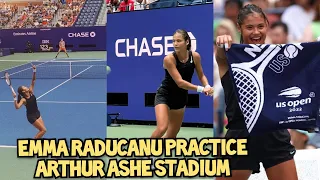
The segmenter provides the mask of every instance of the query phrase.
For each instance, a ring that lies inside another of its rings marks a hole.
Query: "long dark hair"
[[[256,13],[260,14],[264,19],[267,23],[268,25],[269,23],[268,19],[266,15],[260,7],[256,5],[252,4],[249,4],[240,9],[240,11],[237,18],[237,22],[240,28],[241,26],[242,25],[244,20],[249,14]],[[243,37],[241,33],[240,40],[241,45],[243,42]]]
[[[187,46],[187,50],[190,50],[191,48],[191,41],[190,36],[189,36],[187,31],[182,29],[177,29],[179,30],[176,30],[174,34],[179,33],[183,36],[184,40],[189,42],[189,44]]]
[[[24,97],[23,93],[22,90],[23,92],[22,86],[20,86],[17,91],[18,93],[17,102],[18,104],[21,100],[23,96]]]

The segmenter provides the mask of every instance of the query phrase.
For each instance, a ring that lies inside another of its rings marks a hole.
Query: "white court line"
[[[83,101],[78,101],[78,102],[76,101],[72,102],[74,101],[67,102],[69,101],[36,101],[39,103],[48,103],[63,104],[105,104],[108,102],[93,102],[87,101],[89,102]],[[13,103],[13,101],[0,101],[0,103]]]
[[[63,82],[57,86],[48,91],[37,98],[37,100],[41,98],[54,90],[66,83],[76,77],[82,73],[86,71],[92,67],[94,66],[91,66],[87,68],[77,74],[69,79]]]
[[[0,145],[0,148],[17,148],[17,146],[10,146],[4,145]]]
[[[7,69],[0,71],[3,72],[4,72],[8,70],[13,69],[18,67],[23,66],[27,64],[31,64],[29,63],[40,61],[38,60],[34,61],[31,61],[27,63],[11,67]],[[28,68],[9,74],[9,75],[13,75],[27,70],[32,69],[32,67]],[[53,61],[55,60],[48,60],[50,61],[46,61],[37,65],[35,66],[37,66],[48,63]],[[6,76],[3,76],[0,78],[4,78]]]
[[[24,64],[22,64],[15,66],[2,70],[0,71],[3,72],[8,71],[8,70],[16,68],[22,66],[26,65],[32,62],[31,60],[30,62],[28,62]],[[0,77],[2,78],[6,77],[4,76]],[[40,60],[35,60],[38,61]],[[9,60],[8,59],[8,61],[9,61]]]

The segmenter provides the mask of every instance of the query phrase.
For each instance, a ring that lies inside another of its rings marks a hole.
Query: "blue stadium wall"
[[[74,51],[106,51],[106,26],[94,26],[92,27],[79,27],[57,28],[51,28],[41,29],[37,28],[27,29],[6,29],[0,30],[0,48],[8,48],[13,49],[14,52],[25,52],[27,42],[29,41],[32,45],[34,52],[39,52],[58,51],[58,45],[61,38],[63,38],[66,43],[67,50]]]
[[[204,72],[208,79],[210,84],[213,85],[213,32],[212,28],[213,16],[213,9],[212,4],[205,4],[203,5],[189,6],[183,7],[158,9],[120,13],[108,14],[107,31],[107,63],[111,68],[111,72],[107,77],[107,109],[108,113],[121,113],[121,118],[127,120],[150,121],[155,121],[155,115],[153,103],[156,91],[164,77],[163,60],[164,56],[173,51],[172,42],[172,36],[176,29],[186,29],[191,37],[193,49],[200,53]],[[195,92],[189,91],[189,102],[186,111],[184,121],[186,123],[196,123],[213,124],[213,98]],[[201,84],[195,72],[192,82],[195,84]]]

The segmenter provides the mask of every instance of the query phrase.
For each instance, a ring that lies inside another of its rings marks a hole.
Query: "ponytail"
[[[243,37],[241,33],[240,36],[240,44],[243,44]]]
[[[23,96],[22,87],[23,86],[20,86],[17,91],[18,91],[17,103],[19,103],[21,100]]]
[[[190,35],[187,36],[189,43],[187,46],[187,50],[190,51],[191,49],[191,40],[189,36]]]
[[[18,94],[17,101],[18,104],[20,102],[22,98],[20,94]]]

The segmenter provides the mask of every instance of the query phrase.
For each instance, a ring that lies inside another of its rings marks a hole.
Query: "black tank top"
[[[192,54],[192,51],[189,51],[189,56],[188,60],[184,63],[181,63],[178,58],[177,54],[174,51],[173,54],[174,58],[175,56],[176,63],[176,67],[182,78],[182,79],[191,83],[192,78],[194,73],[194,70],[195,66]],[[178,93],[187,93],[187,90],[178,87],[178,86],[173,79],[167,70],[165,68],[165,77],[163,81],[162,82],[161,87],[171,92]]]
[[[224,91],[225,98],[226,108],[225,112],[228,119],[228,124],[226,127],[226,128],[231,129],[244,129],[246,128],[243,114],[238,103],[236,94],[235,89],[230,76],[229,71],[227,71],[225,75],[221,78],[221,81]]]
[[[26,106],[27,114],[33,114],[39,112],[37,104],[37,102],[36,98],[32,93],[29,98],[30,99],[26,99]]]

